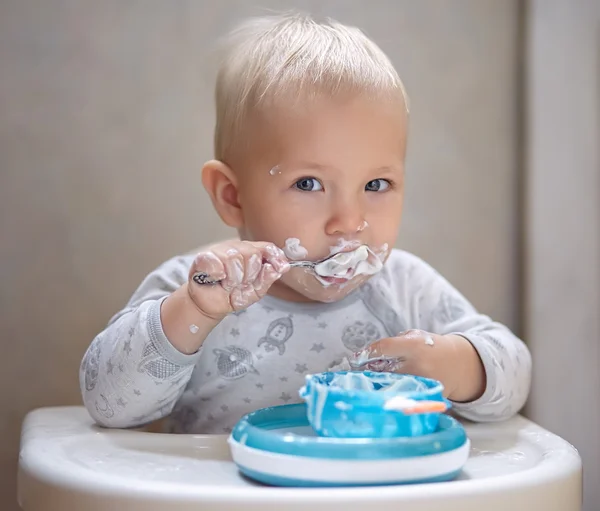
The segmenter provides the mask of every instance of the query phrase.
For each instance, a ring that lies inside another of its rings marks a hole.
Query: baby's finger
[[[225,245],[223,246],[214,247],[213,251],[223,264],[225,269],[225,276],[221,281],[221,285],[226,291],[230,291],[235,288],[241,287],[244,281],[245,269],[245,263],[244,258],[238,249],[232,246]]]
[[[195,258],[190,268],[189,279],[192,279],[197,273],[201,273],[215,280],[221,280],[226,278],[226,270],[224,265],[217,255],[210,250],[199,253]]]
[[[281,275],[273,269],[269,263],[265,263],[261,267],[257,278],[252,282],[236,288],[231,291],[230,296],[230,305],[234,311],[244,309],[260,300],[267,292],[274,281],[278,279]]]
[[[412,329],[401,333],[395,338],[406,344],[407,343],[417,344],[424,343],[429,346],[435,346],[435,342],[432,334],[428,332],[418,329]]]
[[[374,342],[366,346],[361,350],[353,354],[353,358],[367,360],[371,359],[396,357],[401,356],[405,352],[404,348],[397,338],[385,338]]]
[[[281,278],[281,273],[277,272],[270,263],[264,263],[258,276],[253,285],[254,288],[258,296],[261,298],[265,295],[274,282]]]
[[[379,372],[398,372],[405,363],[407,358],[401,346],[399,346],[398,340],[394,338],[387,338],[371,343],[364,348],[348,357],[349,363],[354,369],[369,370]]]
[[[267,243],[261,247],[262,249],[263,260],[271,265],[276,272],[280,274],[284,273],[290,269],[290,264],[282,249],[281,249],[272,243]]]
[[[230,303],[234,311],[246,308],[255,303],[265,296],[274,282],[281,277],[281,274],[274,269],[270,263],[264,263],[260,268],[258,275],[253,281],[231,291]]]
[[[230,296],[230,303],[232,310],[236,311],[244,309],[248,307],[259,300],[260,298],[252,285],[245,285],[244,287],[238,288],[232,290]]]
[[[366,363],[362,368],[362,369],[375,372],[385,372],[406,373],[410,373],[410,371],[405,364],[406,360],[402,357],[397,357],[393,358],[383,358],[371,361]]]
[[[244,287],[250,285],[255,281],[259,274],[263,264],[263,258],[262,249],[249,242],[240,242],[231,248],[233,248],[239,251],[244,261],[244,273],[242,285]]]
[[[262,257],[261,252],[257,252],[250,255],[246,260],[246,269],[244,282],[251,285],[257,278],[263,266]]]

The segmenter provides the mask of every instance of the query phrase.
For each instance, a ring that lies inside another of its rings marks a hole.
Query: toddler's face
[[[260,122],[260,133],[251,136],[257,157],[235,166],[238,179],[238,197],[243,213],[244,225],[240,232],[243,239],[255,241],[271,241],[283,248],[291,238],[298,239],[300,246],[287,255],[317,261],[335,252],[352,250],[365,243],[384,262],[395,242],[401,218],[403,195],[404,162],[406,139],[406,117],[403,104],[355,98],[344,101],[316,101],[302,111],[279,114]],[[336,301],[350,293],[369,277],[363,274],[350,279],[318,279],[311,271],[295,268],[273,286],[270,294],[292,301]]]

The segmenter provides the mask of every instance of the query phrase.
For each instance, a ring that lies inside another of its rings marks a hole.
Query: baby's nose
[[[363,209],[359,201],[348,201],[342,204],[337,204],[335,209],[332,213],[326,227],[326,233],[329,235],[341,234],[348,235],[353,235],[364,230],[368,224],[365,219]]]

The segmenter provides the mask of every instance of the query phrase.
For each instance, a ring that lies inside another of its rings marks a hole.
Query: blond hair
[[[241,127],[251,111],[283,102],[289,104],[323,95],[334,96],[347,93],[357,93],[375,96],[400,96],[408,113],[408,98],[403,84],[391,62],[381,49],[358,29],[330,20],[319,22],[307,15],[293,13],[283,15],[253,18],[243,23],[228,36],[216,83],[216,120],[214,146],[216,159],[226,161],[233,146],[238,146]]]

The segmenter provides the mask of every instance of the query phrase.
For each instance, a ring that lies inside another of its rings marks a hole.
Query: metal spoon
[[[299,267],[303,268],[307,268],[314,271],[316,266],[326,261],[332,260],[341,255],[346,253],[338,253],[333,255],[329,256],[318,261],[289,261],[290,266],[293,268]],[[196,283],[200,285],[214,285],[220,283],[224,279],[214,279],[210,277],[211,276],[204,272],[197,272],[192,276],[192,280]]]

